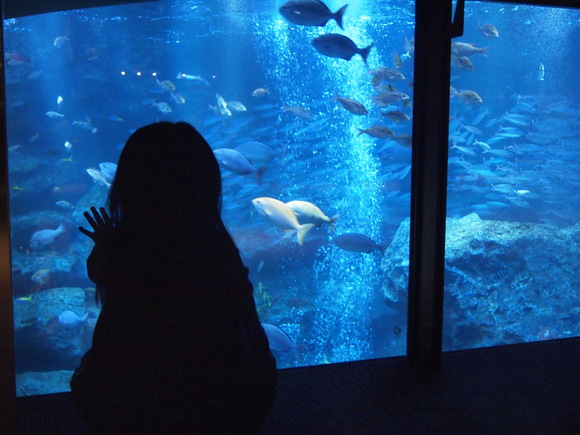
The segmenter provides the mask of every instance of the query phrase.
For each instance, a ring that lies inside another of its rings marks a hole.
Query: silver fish
[[[234,149],[224,148],[219,148],[214,150],[214,154],[220,166],[225,169],[240,175],[245,175],[255,173],[256,169],[244,155]]]

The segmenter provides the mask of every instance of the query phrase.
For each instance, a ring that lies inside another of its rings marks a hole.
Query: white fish
[[[217,106],[218,113],[224,116],[231,116],[232,114],[230,110],[228,109],[227,104],[223,98],[218,94],[216,94],[216,98]]]
[[[286,232],[289,232],[295,229],[297,236],[298,245],[303,245],[304,239],[306,235],[315,225],[313,224],[300,224],[296,215],[287,205],[280,201],[269,197],[260,197],[252,200],[252,203],[256,209],[274,224]]]
[[[72,204],[69,202],[65,200],[58,200],[60,201],[56,201],[55,204],[56,205],[62,208],[67,209],[73,210],[77,208]]]
[[[300,223],[303,224],[311,223],[316,226],[320,226],[324,223],[328,224],[331,232],[334,232],[334,225],[339,216],[338,214],[331,218],[325,215],[325,213],[316,205],[306,201],[295,200],[285,203],[297,216]]]
[[[66,329],[77,329],[87,321],[88,315],[88,311],[82,318],[75,313],[69,310],[65,310],[58,316],[58,320],[61,325]]]
[[[246,109],[245,105],[238,101],[229,101],[231,102],[227,102],[226,107],[231,111],[239,112],[243,112],[247,110],[247,107]]]
[[[51,118],[63,118],[64,116],[65,115],[54,111],[48,111],[47,113],[46,111],[46,116],[50,117]]]
[[[99,170],[92,168],[90,168],[86,170],[89,175],[93,180],[96,183],[105,186],[109,189],[111,187],[111,183],[107,180],[106,176]]]
[[[34,233],[31,238],[30,243],[30,249],[40,249],[54,242],[56,238],[66,230],[65,224],[60,223],[57,229],[48,229],[40,230]]]

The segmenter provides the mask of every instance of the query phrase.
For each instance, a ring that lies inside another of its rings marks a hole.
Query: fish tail
[[[348,6],[348,4],[347,4],[342,7],[334,14],[334,18],[340,28],[344,30],[342,21],[343,17],[345,11]]]
[[[359,132],[357,136],[357,137],[363,134],[365,131],[364,129],[358,128]]]
[[[328,226],[332,234],[333,233],[334,235],[335,231],[335,224],[337,220],[340,216],[340,214],[336,214],[338,215],[333,216],[328,223]]]
[[[371,49],[374,45],[374,43],[371,43],[370,45],[363,49],[361,49],[359,53],[363,59],[366,65],[368,55],[369,55]]]
[[[297,240],[298,242],[302,247],[306,234],[316,225],[312,224],[305,224],[303,225],[299,225],[297,229]]]

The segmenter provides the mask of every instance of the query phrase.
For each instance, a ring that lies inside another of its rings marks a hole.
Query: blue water
[[[331,243],[333,234],[325,224],[309,232],[303,247],[257,213],[250,200],[265,196],[283,201],[302,200],[315,204],[330,217],[337,215],[336,234],[362,233],[383,247],[390,243],[401,222],[409,216],[411,150],[391,139],[375,139],[358,131],[378,124],[390,127],[396,136],[411,135],[411,122],[394,122],[379,113],[399,109],[412,118],[412,105],[376,106],[369,69],[394,68],[394,52],[403,60],[399,70],[406,78],[391,85],[413,98],[413,51],[408,47],[414,31],[414,3],[349,1],[342,31],[333,20],[324,27],[297,26],[287,22],[277,11],[282,1],[229,1],[160,2],[55,13],[5,21],[6,70],[15,298],[26,298],[55,288],[78,287],[87,295],[85,305],[72,307],[66,297],[47,318],[67,309],[90,318],[78,331],[83,343],[90,343],[91,326],[98,314],[84,264],[91,247],[74,228],[83,223],[81,214],[88,206],[104,204],[108,188],[93,182],[86,169],[117,160],[123,144],[134,129],[158,120],[187,121],[196,126],[214,148],[234,148],[249,141],[261,141],[279,154],[265,166],[261,180],[253,174],[241,176],[224,169],[223,217],[249,268],[261,320],[282,328],[297,346],[292,351],[276,354],[279,368],[401,355],[405,352],[406,312],[384,305],[381,289],[381,253],[348,252]],[[452,67],[451,85],[459,92],[470,89],[482,97],[480,104],[465,104],[451,97],[448,216],[461,217],[475,211],[483,218],[567,226],[579,221],[580,150],[578,74],[579,68],[580,19],[577,11],[477,3],[467,5],[464,37],[456,39],[487,50],[469,56],[473,71]],[[322,56],[309,42],[318,36],[332,32],[345,34],[361,49],[373,43],[367,66],[357,53],[350,61]],[[83,349],[65,361],[21,343],[18,372],[74,368]],[[51,244],[38,251],[28,249],[31,236],[38,230],[57,227],[61,221],[70,227]],[[334,94],[359,101],[369,110],[369,116],[354,116],[333,99]],[[247,110],[223,114],[213,112],[219,94],[225,102],[240,101]],[[58,333],[58,324],[38,321],[39,314],[29,322],[46,336]],[[500,37],[488,39],[478,29],[483,23],[494,23]],[[307,121],[282,108],[286,106],[307,109],[312,117]],[[338,10],[344,2],[328,1],[331,11]],[[268,91],[262,98],[251,95],[259,87]],[[202,77],[197,79],[178,78],[179,73]],[[27,362],[32,354],[40,362],[33,366]],[[69,209],[54,204],[67,200]],[[41,269],[41,278],[31,279]]]

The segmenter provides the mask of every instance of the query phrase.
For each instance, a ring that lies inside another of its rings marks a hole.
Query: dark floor
[[[284,370],[280,372],[278,401],[264,427],[264,434],[545,434],[580,434],[580,339],[562,340],[444,353],[441,373],[430,378],[418,377],[409,370],[405,358],[397,358]],[[21,434],[86,434],[83,424],[73,415],[68,393],[18,399]]]

